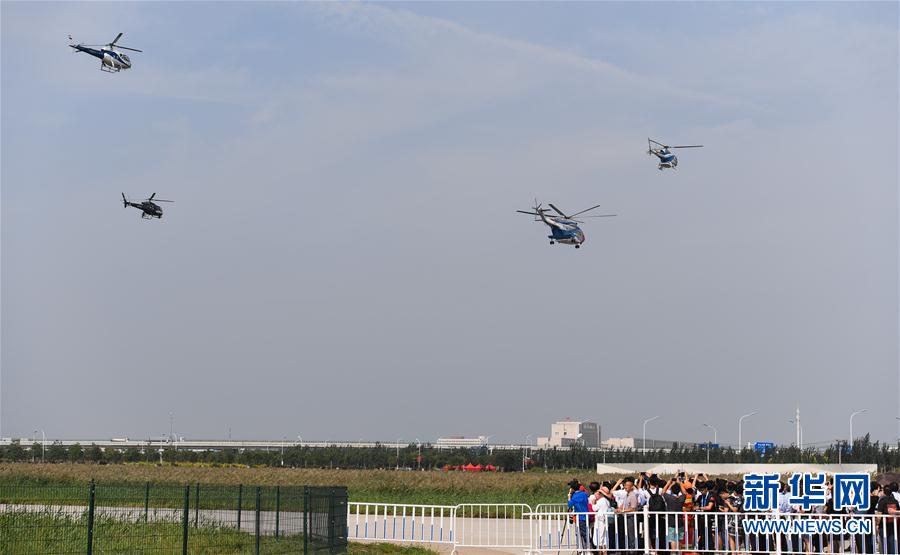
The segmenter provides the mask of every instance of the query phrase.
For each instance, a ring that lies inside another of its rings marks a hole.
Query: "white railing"
[[[457,534],[454,548],[478,548],[519,549],[529,551],[532,544],[530,519],[527,515],[532,511],[527,504],[462,504],[455,507],[455,529]]]
[[[384,541],[398,543],[421,543],[451,545],[453,553],[465,548],[520,550],[530,555],[560,551],[599,555],[613,552],[654,554],[658,552],[711,554],[736,553],[749,555],[802,553],[810,555],[841,553],[897,554],[900,518],[880,515],[678,512],[650,512],[646,507],[635,512],[600,515],[593,513],[575,513],[558,510],[559,506],[540,505],[534,511],[526,504],[464,504],[453,506],[386,504],[380,503],[349,503],[348,524],[348,539],[354,541]],[[803,522],[805,528],[776,528]]]
[[[453,544],[455,507],[449,506],[349,502],[348,507],[348,539],[354,541],[381,541],[399,543]]]

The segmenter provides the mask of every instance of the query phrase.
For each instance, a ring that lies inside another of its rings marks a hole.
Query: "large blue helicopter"
[[[666,168],[675,169],[678,164],[678,160],[674,153],[671,152],[670,149],[683,148],[699,148],[704,145],[685,145],[671,146],[663,144],[648,138],[648,155],[656,155],[659,159],[658,169],[661,171]],[[655,144],[659,148],[653,148]]]
[[[100,70],[107,72],[115,72],[132,68],[132,63],[128,56],[119,50],[127,50],[137,52],[142,52],[141,50],[115,45],[124,33],[120,32],[117,36],[111,43],[104,45],[69,44],[77,52],[83,52],[98,58],[101,60]],[[72,40],[71,34],[68,40]]]
[[[550,209],[543,208],[537,201],[531,211],[516,210],[517,212],[535,216],[535,221],[541,221],[551,229],[551,233],[548,237],[551,245],[556,243],[574,245],[577,250],[585,241],[585,234],[577,224],[585,222],[575,219],[575,217],[595,209],[601,205],[594,206],[571,215],[567,215],[551,203],[548,203]],[[582,216],[585,217],[613,217],[617,214],[603,214],[599,215]],[[552,209],[557,215],[547,214]]]

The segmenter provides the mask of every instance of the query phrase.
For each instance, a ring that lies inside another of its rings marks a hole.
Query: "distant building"
[[[597,423],[584,421],[574,421],[566,420],[555,423],[551,425],[551,433],[549,437],[537,437],[537,448],[556,448],[569,447],[577,443],[588,448],[600,448],[600,427]]]
[[[479,436],[476,438],[466,438],[463,436],[452,436],[450,437],[438,438],[435,444],[435,447],[442,448],[463,448],[482,447],[487,445],[488,438],[485,436]]]
[[[669,450],[673,448],[675,444],[681,447],[693,448],[696,444],[692,442],[685,442],[669,440],[662,440],[646,438],[646,445],[642,438],[626,437],[624,438],[609,438],[603,441],[603,447],[610,449],[642,449],[646,447],[647,450]]]

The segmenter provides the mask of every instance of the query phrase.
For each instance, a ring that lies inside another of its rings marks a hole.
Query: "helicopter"
[[[156,192],[154,193],[147,199],[139,203],[129,201],[122,192],[123,207],[126,208],[130,206],[134,207],[142,211],[141,217],[144,218],[151,219],[154,217],[161,219],[163,212],[162,208],[155,203],[160,202],[175,202],[171,200],[155,199]]]
[[[548,237],[551,245],[557,243],[574,245],[577,250],[585,241],[585,235],[577,224],[585,222],[575,219],[575,217],[600,207],[600,204],[570,215],[566,214],[550,202],[550,209],[544,208],[535,200],[535,206],[529,211],[517,210],[517,212],[535,216],[535,221],[541,221],[551,229],[551,233]],[[613,217],[617,214],[603,214],[599,215],[582,216],[585,217]],[[546,214],[552,209],[558,215]]]
[[[649,138],[648,139],[648,148],[647,155],[656,155],[659,159],[658,169],[661,171],[666,168],[670,168],[675,169],[678,164],[678,158],[669,150],[677,148],[700,148],[704,145],[683,145],[673,146],[665,145]],[[653,145],[656,145],[661,148],[654,148]]]
[[[70,44],[69,46],[77,52],[84,52],[100,59],[101,63],[100,69],[105,72],[114,73],[124,69],[128,69],[132,67],[132,63],[127,55],[119,50],[127,50],[137,52],[143,52],[140,50],[122,46],[115,45],[124,33],[120,32],[112,42],[105,45],[96,45]],[[73,40],[71,35],[69,35],[69,41]]]

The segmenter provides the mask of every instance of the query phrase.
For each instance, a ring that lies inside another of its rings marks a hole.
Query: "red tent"
[[[476,471],[479,469],[478,468],[470,463],[464,467],[465,470],[470,471]]]
[[[474,467],[474,470],[478,472],[482,471],[484,467],[480,464],[479,464]]]
[[[485,472],[486,471],[496,471],[497,469],[498,468],[490,464],[489,464],[484,467]]]

